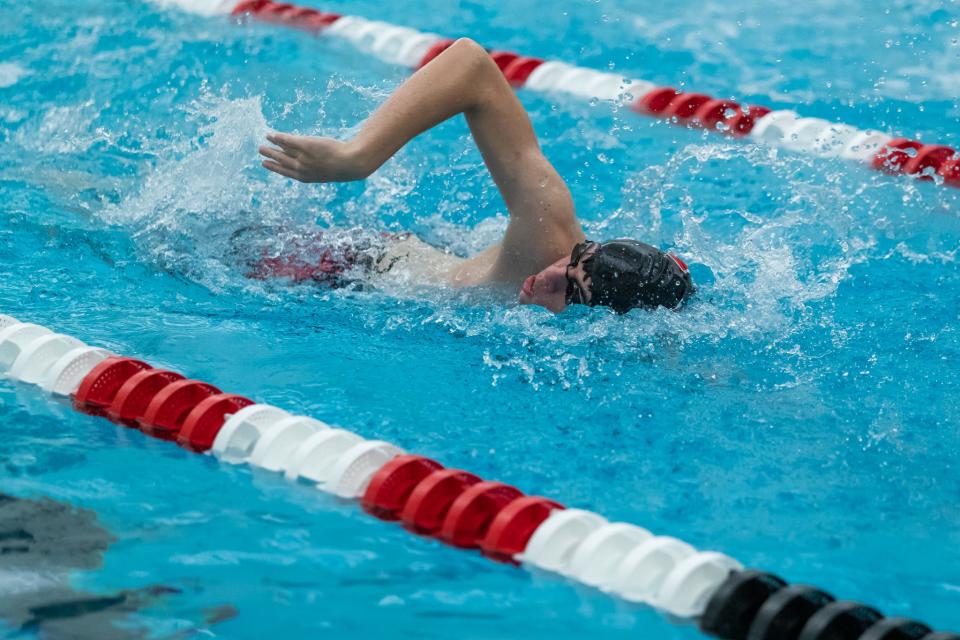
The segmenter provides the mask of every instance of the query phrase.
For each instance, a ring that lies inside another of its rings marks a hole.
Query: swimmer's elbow
[[[447,51],[458,57],[458,67],[474,82],[494,73],[499,76],[499,69],[486,50],[478,43],[470,38],[463,37],[456,40]]]
[[[460,37],[449,48],[451,53],[453,53],[464,59],[479,61],[480,60],[488,57],[486,50],[478,43],[472,39],[467,37]]]

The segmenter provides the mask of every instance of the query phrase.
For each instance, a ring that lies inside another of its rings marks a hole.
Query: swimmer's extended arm
[[[582,241],[582,233],[576,221],[572,199],[566,184],[542,153],[526,112],[500,71],[484,49],[471,40],[461,39],[405,81],[366,122],[357,136],[347,143],[331,139],[283,134],[271,134],[267,138],[281,148],[261,147],[260,152],[269,159],[262,164],[269,170],[305,182],[325,182],[363,179],[371,174],[415,136],[460,113],[464,114],[485,162],[511,213],[511,224],[504,241],[504,250],[539,244],[538,253],[569,253],[568,241]]]

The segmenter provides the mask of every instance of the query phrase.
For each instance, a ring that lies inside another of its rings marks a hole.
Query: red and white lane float
[[[823,158],[841,158],[862,163],[879,171],[960,187],[960,155],[948,146],[924,143],[874,130],[862,130],[852,126],[816,118],[803,117],[791,110],[775,110],[656,85],[648,81],[504,51],[494,50],[490,54],[513,86],[543,93],[564,94],[578,99],[618,102],[641,114],[663,119],[675,125],[706,129],[734,137],[747,137],[755,141]],[[269,0],[158,0],[163,6],[174,6],[203,16],[230,15],[240,18],[250,17],[267,22],[345,39],[362,51],[390,63],[416,69],[426,64],[452,44],[453,40],[434,34],[354,16],[346,16]]]
[[[526,495],[518,488],[457,469],[449,469],[433,459],[407,453],[391,443],[368,439],[344,429],[240,396],[172,371],[155,368],[142,359],[119,356],[41,326],[0,314],[0,377],[38,386],[54,395],[69,397],[77,411],[105,417],[126,428],[138,429],[148,436],[177,443],[188,450],[214,456],[226,464],[247,464],[285,475],[289,481],[357,502],[370,514],[456,547],[474,549],[489,558],[546,571],[631,602],[652,606],[679,621],[697,621],[704,633],[732,640],[835,639],[886,640],[913,638],[931,640],[960,640],[956,634],[934,634],[924,624],[901,618],[885,618],[871,607],[851,602],[836,602],[830,595],[810,587],[792,587],[771,574],[745,569],[738,561],[721,553],[699,551],[686,542],[627,523],[611,522],[596,513],[567,507],[549,498]]]

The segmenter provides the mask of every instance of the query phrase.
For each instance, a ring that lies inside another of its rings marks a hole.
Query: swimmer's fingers
[[[296,160],[284,151],[270,147],[260,145],[259,150],[260,155],[270,159],[281,165],[287,166],[291,168],[295,168]]]
[[[271,133],[266,136],[267,140],[282,148],[286,152],[291,155],[296,155],[303,150],[303,146],[299,136],[295,136],[281,133]]]
[[[263,167],[271,171],[289,178],[302,181],[299,176],[299,172],[293,169],[285,167],[271,160],[267,160],[262,162]]]

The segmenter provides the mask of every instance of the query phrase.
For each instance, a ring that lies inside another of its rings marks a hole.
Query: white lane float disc
[[[10,369],[22,351],[29,343],[38,338],[53,333],[48,328],[32,323],[17,323],[0,330],[0,374],[6,374]]]
[[[742,564],[732,558],[718,552],[702,552],[686,558],[676,565],[666,578],[653,602],[654,606],[674,615],[686,618],[698,617],[703,614],[709,601],[732,572],[742,570]]]
[[[273,406],[265,404],[253,404],[242,409],[228,418],[218,433],[211,449],[214,455],[226,462],[233,463],[245,462],[252,452],[259,438],[272,426],[278,422],[290,416],[288,412]]]
[[[823,119],[806,117],[799,119],[790,127],[786,130],[783,142],[784,146],[795,151],[816,152],[815,143],[819,136],[829,128],[831,123]]]
[[[604,80],[604,74],[595,70],[576,67],[572,67],[560,77],[555,86],[555,90],[561,91],[586,99],[594,97],[589,90],[591,84]]]
[[[404,452],[394,445],[383,441],[367,441],[356,445],[345,452],[337,459],[324,483],[317,487],[324,491],[345,498],[358,498],[362,496],[373,476],[381,468],[388,462]]]
[[[841,152],[840,157],[851,160],[857,160],[863,162],[871,162],[881,148],[894,139],[890,135],[874,130],[869,130],[860,132],[850,140],[847,145]]]
[[[65,396],[74,395],[83,380],[95,366],[113,354],[108,350],[96,347],[82,346],[69,351],[59,358],[47,371],[40,385],[44,390],[55,395]]]
[[[405,42],[397,51],[395,57],[397,63],[404,66],[412,68],[416,68],[433,45],[443,39],[441,36],[430,33],[417,33],[416,37],[412,37]]]
[[[850,141],[860,133],[858,129],[849,125],[834,123],[830,123],[818,136],[813,145],[813,151],[822,157],[840,157],[845,148],[848,146]]]
[[[279,471],[285,468],[290,457],[293,453],[305,440],[318,431],[329,430],[329,426],[322,422],[306,416],[293,416],[283,419],[271,426],[258,440],[249,457],[249,464],[271,471]]]
[[[619,562],[609,586],[608,590],[631,602],[652,603],[657,596],[665,579],[681,561],[696,554],[696,550],[690,545],[678,539],[666,536],[659,536],[649,539],[629,551]]]
[[[240,0],[155,0],[162,8],[176,7],[189,13],[204,16],[226,15],[231,13]]]
[[[53,364],[69,351],[86,345],[75,338],[60,334],[49,334],[38,337],[24,347],[8,372],[8,376],[30,384],[38,384]]]
[[[610,523],[595,530],[583,540],[573,553],[565,574],[590,586],[605,587],[609,584],[620,562],[631,550],[652,537],[651,533],[645,529],[626,523]]]
[[[538,527],[529,540],[523,553],[517,556],[518,560],[545,570],[562,573],[566,570],[577,547],[588,535],[608,523],[607,519],[588,511],[577,509],[554,510],[547,519]]]
[[[316,433],[307,438],[288,458],[285,474],[286,479],[293,481],[301,479],[320,484],[324,483],[336,461],[347,451],[353,447],[365,441],[362,437],[343,429],[334,428]]]
[[[786,143],[787,131],[793,127],[800,116],[796,112],[788,110],[778,110],[769,113],[758,120],[749,135],[753,138],[763,141],[770,144],[779,145]]]
[[[571,65],[556,61],[546,61],[533,70],[525,83],[525,87],[531,90],[541,92],[548,92],[556,90],[559,81],[570,71],[575,68]]]
[[[8,315],[0,314],[0,331],[12,325],[21,323],[14,317]]]
[[[358,33],[362,33],[366,28],[370,21],[360,17],[354,16],[343,16],[327,27],[324,32],[325,35],[331,35],[354,41]]]

